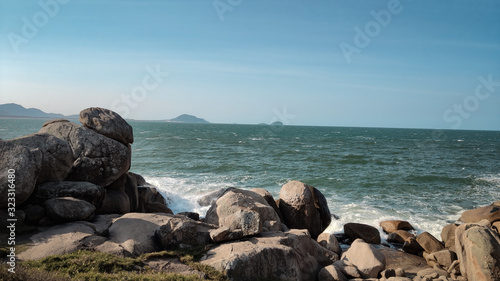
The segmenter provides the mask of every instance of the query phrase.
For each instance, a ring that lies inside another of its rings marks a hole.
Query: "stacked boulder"
[[[131,161],[131,143],[133,143],[133,129],[124,119],[114,112],[103,108],[88,108],[80,112],[80,120],[82,126],[60,119],[46,122],[38,133],[6,141],[0,140],[0,172],[6,174],[9,169],[15,170],[16,199],[17,213],[25,213],[25,223],[36,225],[43,225],[71,221],[88,220],[97,214],[124,214],[130,212],[171,212],[165,204],[165,200],[152,185],[146,183],[140,175],[129,172]],[[0,182],[0,202],[7,202],[7,177],[1,177]],[[1,209],[7,209],[6,205],[2,205]]]

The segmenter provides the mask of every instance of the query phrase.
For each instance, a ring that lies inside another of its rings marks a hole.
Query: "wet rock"
[[[417,241],[416,237],[411,237],[407,239],[403,245],[403,251],[407,253],[421,256],[423,251],[425,251],[422,247]]]
[[[406,240],[407,240],[412,237],[416,237],[414,235],[404,230],[398,230],[388,235],[387,241],[389,242],[401,244],[404,244]]]
[[[408,222],[407,221],[397,220],[391,220],[387,221],[384,221],[380,222],[380,226],[382,227],[383,231],[389,234],[396,232],[398,230],[403,230],[407,231],[414,230],[413,226]]]

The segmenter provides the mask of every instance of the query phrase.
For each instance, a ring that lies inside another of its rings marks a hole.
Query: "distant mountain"
[[[43,112],[39,109],[33,108],[29,108],[27,109],[20,105],[13,103],[7,104],[0,104],[0,117],[13,117],[36,118],[68,118],[62,114],[48,113]]]
[[[211,123],[204,119],[196,117],[196,116],[185,114],[183,114],[173,119],[167,120],[167,122],[182,123],[206,123],[204,124]]]

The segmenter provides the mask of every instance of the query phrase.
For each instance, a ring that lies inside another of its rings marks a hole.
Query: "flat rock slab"
[[[82,246],[80,242],[87,237],[94,235],[94,230],[90,224],[85,222],[72,222],[47,228],[45,228],[40,232],[30,237],[30,243],[27,243],[32,246],[17,255],[18,259],[23,260],[38,260],[53,255],[57,255],[69,253],[79,250]]]

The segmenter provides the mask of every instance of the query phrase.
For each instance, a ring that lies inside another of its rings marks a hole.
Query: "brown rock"
[[[393,269],[398,270],[404,269],[405,273],[409,275],[414,275],[421,270],[431,268],[427,264],[425,260],[421,257],[403,252],[388,248],[383,248],[379,250],[385,257],[386,261],[386,269]]]
[[[138,186],[137,191],[138,189],[138,207],[136,211],[139,212],[150,212],[149,206],[154,203],[156,202],[161,204],[166,205],[166,201],[164,197],[157,191],[157,189],[151,186]]]
[[[462,213],[462,215],[459,220],[465,223],[476,223],[484,219],[487,219],[491,223],[496,221],[500,221],[500,201],[498,201],[488,206],[466,211]]]
[[[345,252],[342,256],[342,260],[346,260],[350,262],[361,272],[362,278],[376,278],[380,272],[384,269],[386,265],[385,256],[371,245],[367,243],[360,239],[356,239],[352,244],[348,251]]]
[[[340,256],[342,252],[342,250],[338,241],[334,234],[327,233],[324,232],[318,236],[317,241],[320,245],[333,252],[334,252]]]
[[[456,231],[456,245],[457,255],[460,262],[460,271],[464,277],[471,281],[478,280],[500,280],[500,238],[498,234],[490,228],[488,219],[474,224],[465,224],[458,227]]]
[[[363,239],[365,242],[373,244],[380,244],[381,240],[379,231],[374,227],[369,225],[356,223],[348,223],[344,225],[344,233],[353,241],[357,239]]]
[[[133,130],[131,126],[118,114],[110,110],[102,108],[94,107],[93,107],[82,110],[80,113],[80,121],[84,126],[97,132],[98,133],[115,140],[126,145],[133,143]]]
[[[402,248],[404,252],[415,255],[421,255],[424,250],[420,244],[417,241],[416,237],[411,237],[407,239],[403,245],[403,248]]]
[[[340,261],[336,261],[332,264],[337,268],[338,268],[343,275],[349,279],[360,278],[362,278],[362,274],[355,265],[347,260],[338,260]]]
[[[254,188],[249,191],[252,191],[258,194],[264,198],[271,207],[275,210],[278,215],[280,219],[279,223],[283,223],[283,218],[281,212],[278,207],[274,198],[271,194],[270,192],[265,189],[261,188]]]
[[[441,242],[440,242],[433,236],[429,233],[428,232],[424,232],[417,236],[416,240],[427,253],[432,253],[440,251],[444,249],[444,247]]]
[[[414,229],[412,225],[408,222],[407,221],[395,220],[391,220],[389,221],[384,221],[380,222],[380,226],[383,228],[384,232],[388,233],[388,234],[396,232],[398,230],[402,230],[409,231]]]
[[[337,258],[337,255],[321,247],[316,241],[312,240],[307,231],[299,230],[292,230],[286,233],[280,232],[266,232],[261,234],[260,237],[253,237],[243,241],[238,241],[219,245],[211,249],[207,253],[202,259],[202,263],[216,268],[217,270],[225,272],[230,280],[248,281],[259,280],[315,280],[321,268],[330,264]]]
[[[313,187],[301,182],[295,181],[291,181],[283,186],[280,191],[280,195],[279,208],[282,214],[285,224],[291,229],[308,229],[314,239],[316,238],[327,228],[331,221],[331,216],[326,199],[320,191]]]
[[[440,251],[425,255],[424,253],[424,256],[429,265],[432,266],[436,264],[446,269],[450,267],[455,260],[457,260],[457,257],[455,253],[449,250],[445,249]]]
[[[458,225],[453,223],[446,226],[442,229],[441,236],[442,241],[445,243],[445,248],[449,248],[454,246],[455,244],[455,232],[458,226]]]
[[[498,221],[493,223],[492,224],[492,229],[493,229],[498,233],[500,234],[500,221]]]
[[[404,230],[398,230],[388,235],[387,241],[389,242],[403,244],[405,243],[405,241],[412,237],[416,237],[414,235]]]

